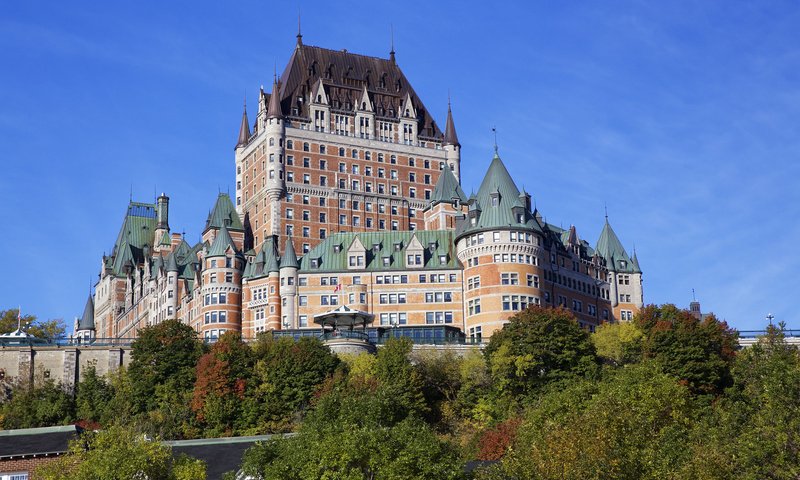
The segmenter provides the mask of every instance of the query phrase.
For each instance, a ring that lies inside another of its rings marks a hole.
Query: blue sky
[[[170,226],[195,241],[218,191],[233,189],[233,150],[245,95],[252,116],[259,85],[270,86],[274,64],[281,72],[294,46],[298,8],[302,9],[304,42],[310,44],[387,57],[392,23],[398,62],[440,124],[444,124],[449,89],[461,143],[464,188],[477,188],[492,156],[492,126],[497,126],[500,153],[518,184],[529,191],[550,223],[577,226],[579,235],[594,244],[602,228],[605,203],[613,226],[629,251],[635,246],[645,273],[645,301],[688,305],[694,288],[703,306],[741,330],[762,328],[767,312],[799,328],[795,284],[800,265],[800,134],[800,6],[797,2],[691,1],[504,2],[293,2],[51,2],[4,2],[0,8],[0,222],[6,271],[0,277],[0,309],[17,307],[44,318],[71,318],[81,313],[90,282],[99,272],[101,254],[110,250],[121,223],[131,189],[135,200],[152,201],[155,190],[171,196]]]

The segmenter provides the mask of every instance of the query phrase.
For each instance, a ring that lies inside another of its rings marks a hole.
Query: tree
[[[694,393],[719,395],[731,382],[730,369],[738,347],[737,333],[712,315],[697,319],[689,312],[668,304],[660,306],[649,305],[640,311],[634,318],[634,322],[644,335],[642,342],[642,352],[645,358],[651,358],[660,363],[665,373],[673,375],[685,382]]]
[[[191,406],[197,416],[197,420],[205,426],[207,435],[219,436],[223,434],[229,436],[233,434],[237,422],[241,417],[242,401],[245,397],[245,390],[251,382],[253,355],[249,346],[243,343],[239,333],[230,331],[223,334],[211,348],[211,351],[202,356],[197,363],[197,371]]]
[[[339,364],[339,360],[319,339],[306,337],[297,341],[286,337],[277,339],[265,334],[252,346],[256,364],[253,369],[253,388],[247,390],[241,421],[250,429],[250,433],[285,431],[291,428],[293,414],[305,408],[315,392],[329,376],[333,374]]]
[[[77,440],[71,442],[69,452],[50,463],[45,464],[35,470],[35,477],[46,480],[85,480],[128,479],[145,478],[151,480],[200,480],[206,478],[204,462],[183,456],[173,460],[171,448],[157,441],[148,440],[143,436],[118,426],[96,432],[86,432]]]
[[[501,330],[494,333],[484,352],[495,387],[500,393],[514,396],[527,395],[554,381],[595,374],[598,370],[598,361],[588,333],[580,327],[572,314],[566,309],[545,308],[536,306],[521,312],[511,317]]]
[[[641,357],[641,341],[643,334],[639,328],[632,322],[619,322],[617,323],[607,323],[601,324],[591,338],[599,356],[609,363],[617,366],[638,361]]]
[[[3,429],[31,428],[70,424],[74,419],[75,406],[71,396],[63,390],[61,386],[49,378],[34,385],[21,385],[13,390],[11,400],[0,406],[0,415]]]
[[[321,398],[316,409],[308,416],[296,437],[271,441],[251,448],[245,453],[242,470],[255,478],[288,480],[347,479],[416,479],[421,478],[454,479],[461,478],[461,463],[454,448],[436,437],[432,430],[420,418],[412,416],[398,420],[393,411],[401,407],[401,400],[384,390],[374,392],[349,390],[332,393]]]
[[[77,419],[84,422],[89,425],[96,425],[106,422],[113,413],[109,411],[109,403],[114,396],[114,392],[112,388],[106,380],[97,374],[95,366],[93,364],[86,367],[83,373],[83,377],[76,387],[75,403],[76,415]]]
[[[394,396],[398,401],[399,408],[396,412],[397,418],[403,418],[412,414],[421,416],[430,413],[423,394],[423,383],[419,373],[410,362],[409,357],[413,345],[410,339],[406,337],[393,338],[388,340],[382,348],[378,350],[375,365],[375,375],[381,386],[388,394]]]
[[[767,332],[756,344],[743,350],[736,359],[732,371],[733,385],[722,399],[716,403],[712,420],[696,428],[699,435],[692,453],[692,461],[685,469],[685,478],[719,479],[736,477],[740,478],[779,479],[800,477],[800,354],[796,347],[786,343],[782,326],[768,326]]]
[[[528,478],[562,480],[597,478],[625,480],[676,478],[679,467],[690,458],[685,445],[690,441],[691,427],[700,411],[688,389],[671,376],[662,373],[654,361],[606,371],[607,377],[601,382],[577,380],[560,389],[551,389],[534,402],[527,412],[516,443],[498,469],[502,475],[487,478]]]
[[[54,319],[42,321],[38,320],[34,315],[23,315],[20,322],[18,319],[19,309],[9,309],[0,312],[0,334],[9,333],[16,330],[20,323],[25,331],[30,334],[38,338],[51,341],[64,336],[66,328],[63,319]]]
[[[197,361],[203,352],[203,345],[198,339],[193,329],[177,320],[167,320],[159,324],[141,329],[136,340],[132,344],[132,360],[128,370],[132,387],[133,400],[141,412],[157,409],[159,399],[176,395],[183,397],[186,392],[191,392],[195,379],[195,369]]]

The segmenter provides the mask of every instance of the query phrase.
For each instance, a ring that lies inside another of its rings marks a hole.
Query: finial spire
[[[302,42],[301,19],[301,12],[299,8],[298,9],[298,30],[296,38],[297,38],[297,45],[299,46],[303,44]]]
[[[396,63],[395,54],[394,41],[393,28],[393,24],[390,24],[390,34],[391,44],[390,55],[390,59],[392,63]]]
[[[692,290],[693,301],[696,301],[695,289],[693,287]]]
[[[494,147],[495,155],[498,155],[497,133],[496,128],[497,127],[494,127],[493,126],[492,131],[494,135]]]
[[[608,221],[608,217],[607,204],[608,203],[604,202],[604,206],[605,216],[606,224]]]

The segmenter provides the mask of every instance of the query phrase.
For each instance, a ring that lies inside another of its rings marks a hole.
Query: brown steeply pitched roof
[[[390,59],[373,57],[351,53],[345,50],[337,51],[298,43],[282,75],[279,89],[282,111],[284,115],[307,118],[309,99],[313,88],[318,80],[322,79],[323,85],[330,100],[332,109],[352,112],[360,102],[365,86],[378,117],[397,119],[400,111],[404,111],[402,103],[409,94],[419,121],[419,136],[443,140],[443,134],[397,64]]]

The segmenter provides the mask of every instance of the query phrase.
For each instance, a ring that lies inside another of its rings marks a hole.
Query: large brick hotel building
[[[235,149],[236,196],[220,193],[207,220],[200,243],[192,245],[169,227],[169,199],[163,194],[153,203],[130,202],[111,254],[103,257],[99,280],[82,316],[76,323],[77,337],[134,337],[139,328],[176,317],[210,339],[227,330],[239,330],[246,338],[268,330],[315,329],[314,316],[344,306],[374,315],[376,325],[404,328],[457,327],[468,337],[487,338],[510,316],[534,303],[569,308],[588,330],[603,322],[628,319],[643,304],[642,273],[635,254],[630,257],[607,221],[594,248],[571,227],[567,231],[544,221],[527,192],[519,190],[496,151],[488,163],[485,176],[476,193],[467,198],[460,184],[461,152],[452,114],[449,108],[443,132],[396,63],[394,52],[386,59],[304,45],[300,35],[284,73],[274,79],[271,92],[260,91],[256,120],[251,124],[245,108]]]

